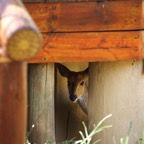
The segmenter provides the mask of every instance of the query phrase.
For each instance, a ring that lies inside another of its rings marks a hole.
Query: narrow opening
[[[88,116],[84,112],[80,106],[78,101],[76,102],[72,102],[72,100],[70,100],[70,95],[75,94],[77,97],[77,93],[81,93],[79,91],[75,92],[73,92],[78,86],[79,84],[79,88],[80,90],[82,86],[83,87],[81,84],[85,79],[79,80],[83,77],[81,72],[78,77],[77,77],[76,73],[69,73],[69,78],[62,76],[59,71],[57,67],[56,70],[56,94],[55,101],[56,123],[56,138],[57,144],[66,140],[70,140],[74,138],[77,139],[81,138],[80,137],[79,131],[83,131],[82,121],[83,123],[84,121],[86,125],[88,121]],[[83,71],[88,67],[88,63],[87,62],[83,63],[60,63],[71,71],[78,72]],[[70,84],[68,89],[68,80]]]

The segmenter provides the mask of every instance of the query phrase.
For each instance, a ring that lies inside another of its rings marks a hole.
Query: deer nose
[[[70,98],[71,101],[75,102],[77,98],[75,95],[71,95]]]

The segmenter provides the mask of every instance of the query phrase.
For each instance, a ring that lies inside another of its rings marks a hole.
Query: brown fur
[[[67,78],[68,82],[68,88],[70,96],[69,95],[70,100],[74,102],[78,102],[81,107],[83,110],[83,111],[87,113],[87,102],[88,100],[87,95],[88,97],[87,89],[88,73],[88,67],[86,70],[78,72],[70,71],[68,68],[61,64],[57,64],[58,69],[61,75]]]

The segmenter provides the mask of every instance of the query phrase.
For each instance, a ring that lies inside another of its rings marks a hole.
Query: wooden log
[[[97,2],[96,1],[92,2],[69,2],[61,3],[63,2],[51,3],[27,3],[25,4],[28,10],[42,32],[77,32],[84,31],[82,32],[97,31],[101,31],[132,30],[143,29],[144,27],[144,23],[142,17],[142,0],[129,0],[125,1],[117,0],[113,1]]]
[[[23,144],[25,143],[26,135],[26,121],[27,107],[26,102],[27,104],[27,100],[26,89],[27,91],[26,84],[26,78],[27,80],[26,73],[26,64],[24,63],[3,63],[5,64],[0,64],[0,143],[3,144]]]
[[[28,79],[29,87],[28,93],[29,95],[29,124],[28,122],[29,128],[29,139],[31,143],[35,143],[40,144],[48,143],[48,141],[54,142],[55,140],[55,120],[54,101],[54,64],[32,64],[34,65],[29,65],[29,73],[28,71],[29,77],[28,75],[29,81]],[[34,128],[31,127],[34,125]]]
[[[119,143],[121,138],[127,136],[130,124],[132,121],[132,128],[129,135],[129,143],[132,144],[137,143],[141,143],[142,137],[144,117],[144,103],[143,105],[144,97],[144,93],[143,86],[144,88],[143,61],[128,61],[126,62],[110,62],[94,63],[90,63],[89,68],[89,120],[90,124],[89,126],[91,131],[93,128],[93,124],[97,124],[102,118],[111,113],[112,117],[107,120],[103,125],[112,125],[112,128],[107,129],[103,132],[97,135],[93,139],[93,141],[100,139],[102,140],[101,143],[106,144],[113,144],[113,136],[117,142],[114,143]]]
[[[20,61],[28,59],[34,56],[39,50],[41,46],[41,37],[39,32],[34,23],[20,1],[21,0],[1,0],[0,13],[0,18],[1,16],[0,23],[0,39],[1,47],[3,48],[4,54],[9,56],[12,59],[18,61]]]
[[[47,62],[83,62],[87,61],[91,62],[96,61],[116,61],[123,60],[138,59],[142,59],[142,45],[141,47],[142,40],[141,33],[139,32],[93,32],[90,33],[59,33],[45,34],[43,35],[44,39],[42,48],[40,52],[37,56],[30,60],[30,62],[38,63]]]

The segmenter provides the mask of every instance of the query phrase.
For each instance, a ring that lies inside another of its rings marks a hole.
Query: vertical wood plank
[[[29,72],[28,70],[29,76],[29,88],[28,92],[29,96],[29,130],[31,131],[30,136],[30,142],[33,143],[43,144],[49,141],[55,141],[55,121],[54,114],[55,116],[54,109],[54,64],[31,64],[33,65],[29,65]],[[32,125],[36,125],[35,126],[32,130]]]
[[[0,143],[3,144],[24,144],[25,140],[26,130],[26,109],[27,111],[26,102],[27,99],[26,94],[26,64],[24,63],[3,63],[5,64],[0,64]]]

